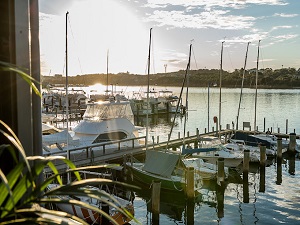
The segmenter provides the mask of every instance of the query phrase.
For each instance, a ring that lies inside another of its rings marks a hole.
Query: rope
[[[70,17],[68,16],[69,25],[72,37],[75,44],[76,45],[75,39],[73,33],[70,20]],[[79,65],[81,73],[82,75],[83,73],[81,63],[77,54],[77,58]]]

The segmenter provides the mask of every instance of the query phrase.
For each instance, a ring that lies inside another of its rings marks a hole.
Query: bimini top
[[[87,108],[83,116],[83,120],[88,120],[98,122],[105,120],[107,120],[119,118],[126,118],[134,124],[134,116],[129,101],[108,101],[104,102],[99,102],[91,103],[87,105]]]

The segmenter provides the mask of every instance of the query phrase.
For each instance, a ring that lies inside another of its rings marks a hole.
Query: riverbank
[[[148,82],[148,76],[128,73],[119,73],[117,74],[91,74],[71,76],[68,77],[68,83],[72,86],[89,86],[97,84],[112,86],[146,86]],[[300,71],[293,68],[276,70],[269,69],[259,70],[257,78],[258,89],[291,89],[289,88],[298,89],[300,86]],[[188,85],[191,87],[198,87],[219,86],[220,80],[220,71],[216,69],[206,70],[193,70],[189,71]],[[166,86],[181,87],[185,73],[186,72],[182,70],[177,72],[152,74],[151,73],[149,81],[151,86]],[[241,88],[243,70],[236,70],[233,72],[222,71],[222,87],[229,88]],[[58,74],[53,76],[43,76],[41,77],[43,87],[50,85],[56,86],[57,85],[64,85],[66,78],[63,76]],[[246,88],[255,88],[256,84],[256,72],[252,70],[248,70],[245,74],[243,85]]]

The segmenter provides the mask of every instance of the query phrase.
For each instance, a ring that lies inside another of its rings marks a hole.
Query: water
[[[183,195],[168,193],[161,193],[161,212],[159,218],[159,224],[167,225],[176,224],[218,224],[225,225],[246,224],[271,225],[282,224],[300,224],[300,164],[299,159],[284,159],[281,166],[274,161],[269,161],[265,171],[265,182],[261,172],[256,165],[251,167],[251,171],[248,176],[249,185],[243,184],[241,177],[229,181],[224,190],[220,190],[213,184],[203,189],[193,205],[187,204]],[[257,107],[257,124],[259,132],[272,128],[273,132],[289,133],[293,132],[300,133],[300,116],[299,112],[300,106],[300,91],[295,89],[289,90],[282,90],[265,89],[258,90]],[[213,122],[213,116],[219,116],[219,88],[210,88],[209,99],[208,101],[208,88],[189,88],[188,104],[189,108],[186,126],[186,130],[195,135],[197,127],[202,134],[205,129],[210,130],[217,125]],[[221,124],[224,129],[228,123],[232,129],[232,124],[236,125],[236,120],[240,95],[240,89],[224,89],[222,91],[221,114]],[[241,105],[239,123],[239,129],[242,129],[242,122],[249,122],[253,127],[254,121],[255,89],[244,89]],[[134,200],[135,216],[142,224],[151,224],[151,214],[146,206],[150,199],[150,190],[145,190],[137,192]],[[150,118],[151,127],[148,135],[155,137],[159,136],[160,140],[166,139],[171,127],[172,117]],[[172,135],[176,139],[178,132],[183,133],[185,117],[177,117]],[[138,91],[141,87],[118,87],[119,90],[126,90],[126,95],[130,97],[132,91]],[[167,87],[179,96],[180,88]],[[156,90],[166,89],[165,87],[155,87]],[[143,119],[138,125],[146,124]],[[145,130],[141,130],[141,135],[145,134]],[[139,224],[132,221],[131,224]],[[249,199],[248,204],[244,201]]]
[[[253,166],[248,176],[249,190],[242,190],[246,187],[239,178],[231,180],[223,191],[216,189],[215,184],[202,190],[194,206],[188,206],[183,196],[166,193],[161,194],[161,212],[159,218],[159,224],[208,224],[221,224],[225,225],[244,224],[256,224],[260,225],[273,224],[300,224],[300,177],[299,173],[300,167],[299,159],[285,159],[280,167],[274,160],[269,162],[265,170],[265,182],[263,182],[261,174],[257,166]],[[258,90],[257,107],[257,126],[260,131],[271,129],[276,132],[279,130],[283,133],[300,132],[299,108],[300,98],[299,90],[265,90]],[[202,132],[209,127],[210,132],[214,126],[213,117],[219,115],[219,88],[210,88],[209,113],[208,112],[208,88],[189,88],[189,108],[186,128],[191,134],[195,134],[197,127]],[[228,123],[232,128],[232,122],[236,125],[236,119],[240,94],[240,89],[222,89],[221,124],[225,128]],[[242,122],[249,122],[253,127],[254,119],[255,89],[244,89],[241,104],[239,124],[239,129],[242,129]],[[134,201],[135,211],[135,217],[143,224],[151,224],[151,214],[147,208],[150,198],[150,189],[137,194]],[[159,136],[160,140],[168,134],[173,118],[151,118],[150,136]],[[179,131],[183,134],[184,118],[177,117],[175,121],[175,126],[171,137],[177,137]],[[180,88],[167,88],[179,95]],[[249,197],[248,203],[243,202]]]

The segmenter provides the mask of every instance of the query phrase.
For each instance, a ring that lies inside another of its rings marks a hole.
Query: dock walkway
[[[92,165],[97,165],[107,163],[117,162],[121,162],[125,155],[131,155],[135,156],[142,155],[145,153],[146,148],[155,150],[162,149],[167,149],[165,148],[176,150],[176,148],[180,148],[182,146],[183,142],[187,145],[194,144],[194,146],[197,146],[199,140],[204,137],[217,137],[221,136],[226,138],[224,139],[225,143],[227,140],[236,130],[227,129],[219,132],[212,132],[199,134],[198,130],[197,128],[196,134],[189,137],[189,132],[187,132],[187,137],[181,138],[179,133],[177,138],[169,141],[159,142],[157,138],[157,142],[154,141],[154,137],[148,140],[148,146],[145,145],[146,140],[146,136],[130,139],[132,141],[132,145],[124,148],[120,148],[120,144],[125,141],[128,141],[128,139],[119,141],[109,142],[71,149],[62,151],[56,154],[51,155],[64,155],[68,158],[78,167]],[[66,164],[59,160],[54,162],[58,170],[66,170]],[[273,134],[279,137],[286,138],[290,137],[286,134]],[[111,144],[118,145],[118,147],[114,149],[109,148],[109,153],[107,150],[109,145],[113,145]],[[247,133],[255,133],[252,131],[238,130]],[[140,145],[133,144],[138,140]],[[255,134],[262,133],[264,132],[256,132]],[[50,169],[47,169],[46,172],[50,172]]]

